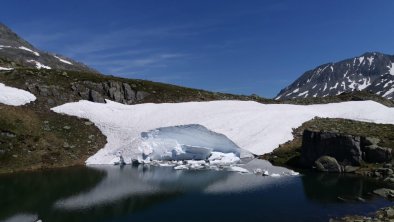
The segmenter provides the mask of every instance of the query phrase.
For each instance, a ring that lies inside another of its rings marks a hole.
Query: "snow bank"
[[[19,89],[11,87],[5,86],[4,84],[0,83],[0,103],[8,105],[17,106],[25,105],[26,104],[36,100],[35,96],[29,92]]]
[[[394,110],[372,101],[355,101],[339,103],[315,105],[262,104],[250,101],[224,101],[196,102],[165,104],[151,104],[125,105],[107,100],[106,104],[83,101],[65,104],[51,109],[56,112],[86,118],[95,123],[107,138],[108,144],[87,160],[86,164],[111,164],[117,152],[121,152],[126,162],[139,153],[138,148],[141,133],[159,128],[182,125],[199,124],[214,132],[223,134],[240,148],[259,155],[270,152],[280,144],[293,139],[292,129],[300,126],[305,122],[315,117],[342,118],[378,123],[394,124]]]

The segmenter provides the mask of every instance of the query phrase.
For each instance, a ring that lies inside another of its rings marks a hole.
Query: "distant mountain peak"
[[[326,63],[306,72],[294,82],[292,84],[281,90],[275,99],[289,99],[315,97],[322,97],[338,95],[342,93],[347,92],[366,90],[382,96],[388,99],[394,99],[394,56],[381,53],[382,52],[367,52],[359,56],[343,60],[335,63]]]
[[[46,52],[40,50],[36,48],[31,44],[19,36],[8,27],[0,22],[0,66],[3,70],[13,68],[14,66],[18,66],[34,68],[41,69],[56,69],[61,70],[80,71],[93,72],[98,73],[97,71],[81,63],[60,55]]]

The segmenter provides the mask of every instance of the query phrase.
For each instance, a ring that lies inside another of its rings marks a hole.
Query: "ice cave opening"
[[[157,128],[146,132],[142,132],[137,144],[138,154],[134,161],[139,163],[166,166],[174,166],[175,169],[189,169],[212,168],[235,167],[244,160],[249,160],[253,158],[253,154],[247,151],[242,149],[238,146],[225,135],[212,131],[201,125],[195,124],[183,125]]]

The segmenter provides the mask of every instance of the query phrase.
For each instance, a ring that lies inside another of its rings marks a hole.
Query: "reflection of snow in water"
[[[23,214],[19,214],[13,215],[14,216],[8,218],[1,222],[41,222],[41,220],[38,220],[38,216],[34,214],[30,214],[24,213]]]
[[[241,192],[263,187],[273,183],[281,183],[286,181],[286,176],[294,175],[294,172],[285,168],[272,166],[269,162],[262,160],[255,159],[244,165],[242,167],[252,172],[257,168],[269,171],[272,174],[278,174],[282,175],[280,178],[266,177],[260,175],[248,174],[242,174],[235,172],[207,170],[175,170],[170,167],[158,167],[146,165],[140,165],[136,167],[127,166],[121,169],[115,166],[91,166],[96,169],[104,171],[108,174],[98,185],[91,190],[81,194],[57,201],[54,206],[61,209],[74,210],[109,203],[135,196],[160,194],[161,193],[181,193],[191,191],[197,191],[209,193],[236,192]]]

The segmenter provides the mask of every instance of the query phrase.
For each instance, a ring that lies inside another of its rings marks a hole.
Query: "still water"
[[[258,175],[224,171],[204,170],[177,171],[169,167],[140,167],[126,166],[122,168],[116,166],[97,166],[93,167],[77,167],[21,173],[0,176],[0,221],[34,221],[40,218],[43,222],[64,221],[157,221],[320,221],[328,221],[329,218],[349,214],[368,214],[382,207],[390,205],[388,201],[370,194],[373,190],[385,186],[377,181],[350,175],[324,174],[305,172],[298,176],[265,177]],[[287,171],[283,168],[273,167],[266,161],[254,160],[245,167],[251,169],[257,167],[277,173]]]

